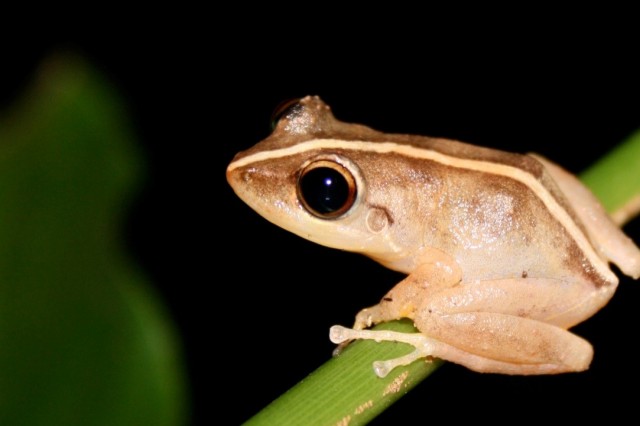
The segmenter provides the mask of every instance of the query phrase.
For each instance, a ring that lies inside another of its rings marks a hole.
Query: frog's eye
[[[271,130],[275,129],[279,121],[284,117],[297,112],[301,107],[299,102],[301,98],[292,98],[294,99],[289,99],[282,102],[275,108],[271,116]]]
[[[354,204],[357,193],[356,182],[352,174],[343,166],[333,161],[325,160],[318,160],[307,165],[300,173],[297,187],[298,197],[305,209],[315,216],[327,219],[337,218],[347,212]]]

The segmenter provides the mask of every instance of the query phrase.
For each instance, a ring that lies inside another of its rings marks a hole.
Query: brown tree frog
[[[625,275],[640,277],[640,250],[613,222],[592,194],[574,176],[540,156],[514,154],[444,139],[411,135],[383,133],[359,124],[348,124],[335,119],[328,106],[317,97],[306,97],[289,106],[281,115],[271,135],[253,147],[236,155],[227,170],[227,179],[239,197],[266,219],[304,238],[326,246],[361,253],[390,268],[408,274],[375,305],[357,314],[353,330],[334,325],[329,334],[335,344],[354,339],[390,340],[408,343],[416,348],[411,354],[394,360],[376,362],[373,369],[382,377],[392,369],[423,357],[436,357],[466,366],[474,371],[513,374],[544,374],[587,370],[593,355],[591,344],[567,330],[593,315],[611,299],[619,280],[608,266],[613,261]],[[411,318],[420,333],[405,333],[367,330],[372,324],[401,318]]]

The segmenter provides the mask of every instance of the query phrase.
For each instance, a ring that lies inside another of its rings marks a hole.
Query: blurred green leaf
[[[122,102],[98,72],[76,56],[57,55],[45,64],[35,86],[0,121],[0,425],[141,425],[176,425],[185,423],[185,381],[176,334],[157,297],[123,252],[122,223],[131,197],[139,184],[142,171]]]

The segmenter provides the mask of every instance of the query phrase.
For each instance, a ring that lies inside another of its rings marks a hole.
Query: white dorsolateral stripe
[[[413,158],[431,160],[452,167],[482,172],[507,177],[520,182],[528,187],[539,197],[550,212],[564,227],[603,278],[614,283],[617,279],[608,266],[596,253],[588,240],[569,215],[557,202],[540,182],[528,172],[515,167],[497,163],[453,157],[436,151],[392,142],[349,141],[334,139],[314,139],[288,147],[269,151],[258,152],[233,162],[228,167],[228,171],[253,163],[290,156],[317,149],[339,149],[380,153],[380,154],[393,153]]]

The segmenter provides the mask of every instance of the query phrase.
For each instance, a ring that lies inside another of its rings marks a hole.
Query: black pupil
[[[331,168],[325,167],[319,167],[309,171],[301,178],[300,185],[300,192],[309,208],[320,214],[329,214],[342,209],[349,199],[349,187],[348,183],[341,173]]]

